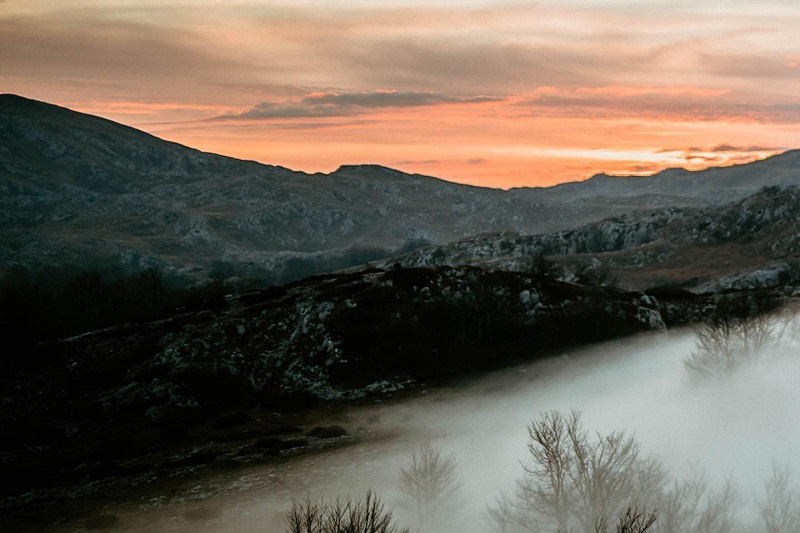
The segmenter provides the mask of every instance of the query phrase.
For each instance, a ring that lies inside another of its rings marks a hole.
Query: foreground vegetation
[[[607,434],[588,432],[578,411],[564,413],[555,410],[543,413],[528,426],[528,458],[511,494],[500,494],[484,513],[485,527],[498,533],[689,533],[795,533],[800,530],[800,491],[793,478],[791,466],[774,464],[760,490],[747,494],[730,478],[715,486],[697,465],[685,480],[674,477],[658,457],[647,455],[634,437],[620,430]],[[730,373],[752,370],[753,366],[782,358],[797,358],[799,335],[796,307],[764,313],[768,305],[749,294],[719,298],[718,312],[695,328],[698,333],[695,350],[685,358],[684,367],[690,375],[710,380],[723,379]],[[461,483],[457,460],[430,443],[423,443],[411,452],[408,462],[399,469],[397,487],[400,522],[419,532],[457,531],[449,521],[459,515]],[[746,504],[753,503],[754,514],[741,513]],[[333,531],[363,531],[342,529]]]
[[[713,487],[707,475],[696,469],[688,480],[672,477],[659,459],[645,454],[634,437],[618,432],[590,435],[581,421],[581,413],[552,411],[543,414],[529,426],[528,458],[513,495],[501,495],[484,513],[486,529],[500,533],[669,533],[797,533],[800,529],[800,492],[793,483],[790,465],[774,466],[759,495],[755,495],[757,522],[749,524],[741,519],[739,511],[747,499],[734,481],[728,480],[718,487]],[[391,533],[456,531],[448,521],[459,515],[457,471],[452,456],[446,456],[435,446],[423,444],[412,453],[408,464],[400,469],[397,488],[408,513],[398,521],[372,491],[358,499],[341,498],[325,501],[296,503],[288,514],[286,533]],[[402,529],[402,523],[413,525],[412,529]]]
[[[0,386],[8,392],[0,418],[5,485],[1,496],[12,498],[32,490],[101,482],[110,478],[138,479],[155,472],[158,477],[184,467],[212,467],[233,460],[261,460],[305,447],[316,438],[308,429],[293,433],[288,413],[309,412],[327,405],[326,400],[378,399],[421,383],[434,384],[519,362],[545,357],[573,346],[684,323],[722,307],[723,299],[665,292],[659,296],[562,282],[537,272],[497,272],[474,267],[393,268],[316,276],[284,286],[227,294],[229,287],[217,279],[205,293],[171,287],[153,271],[119,279],[83,274],[65,281],[53,276],[43,282],[52,289],[42,297],[24,272],[2,289],[10,338],[24,334],[27,322],[45,328],[59,324],[59,316],[89,317],[99,323],[125,321],[120,325],[54,342],[18,345],[3,356]],[[426,508],[415,508],[416,488],[409,483],[405,505],[398,501],[398,516],[420,530],[442,523],[433,515],[452,504],[444,499]],[[604,519],[612,529],[620,514],[649,516],[650,508],[621,505]],[[448,458],[420,448],[415,469],[423,468],[428,456],[448,471]],[[764,309],[759,302],[744,306],[743,318]],[[142,450],[157,450],[157,455],[145,456]],[[659,524],[667,521],[659,506]]]

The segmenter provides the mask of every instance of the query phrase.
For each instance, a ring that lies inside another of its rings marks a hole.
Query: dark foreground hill
[[[282,449],[303,446],[314,440],[286,429],[288,413],[306,410],[336,402],[385,397],[424,384],[436,384],[516,362],[548,356],[567,347],[645,331],[657,331],[699,315],[710,303],[679,292],[659,301],[645,294],[576,285],[526,273],[489,271],[474,267],[373,269],[349,274],[331,274],[231,297],[225,306],[178,313],[157,321],[113,327],[22,351],[10,350],[3,356],[0,389],[4,391],[0,413],[0,468],[4,497],[71,484],[85,485],[103,479],[162,475],[177,468],[281,453]],[[231,430],[256,419],[261,421],[246,432],[231,434]]]
[[[156,267],[168,274],[191,278],[246,276],[274,282],[358,264],[427,243],[440,244],[480,233],[512,230],[524,234],[561,231],[604,218],[646,208],[706,205],[741,198],[764,186],[797,183],[800,172],[800,152],[790,152],[748,165],[695,172],[671,170],[647,178],[598,176],[589,180],[547,188],[500,190],[467,186],[371,165],[344,166],[329,175],[307,173],[200,152],[104,119],[12,95],[0,95],[0,273],[15,264],[33,268],[57,265],[121,265],[130,272]]]

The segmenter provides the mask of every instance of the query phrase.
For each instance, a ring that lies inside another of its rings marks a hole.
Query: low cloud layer
[[[496,97],[480,96],[461,98],[430,92],[375,91],[377,92],[344,93],[332,92],[310,94],[301,99],[281,103],[269,102],[262,102],[244,113],[219,116],[215,119],[241,119],[254,120],[284,118],[344,117],[359,115],[380,109],[428,106],[443,104],[475,103],[494,102],[502,100]]]
[[[619,117],[642,117],[673,121],[685,120],[705,122],[731,120],[795,124],[800,123],[800,101],[792,103],[764,103],[759,96],[732,96],[727,91],[673,90],[666,88],[634,91],[611,87],[606,90],[602,88],[582,89],[537,95],[533,98],[521,101],[517,105],[527,108],[537,113],[572,116]],[[614,89],[620,89],[615,95]]]

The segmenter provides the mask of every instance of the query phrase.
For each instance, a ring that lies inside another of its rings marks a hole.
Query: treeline
[[[355,246],[336,254],[328,253],[320,253],[293,257],[287,260],[282,270],[275,272],[250,273],[250,277],[255,277],[269,284],[284,284],[311,276],[345,269],[366,264],[376,260],[399,256],[429,245],[431,243],[423,239],[413,239],[406,241],[403,245],[392,249],[375,246]]]
[[[409,239],[403,244],[394,248],[366,245],[359,245],[338,251],[324,251],[292,255],[279,268],[269,269],[259,264],[245,261],[234,261],[218,260],[211,263],[210,267],[209,278],[216,281],[235,280],[239,285],[258,286],[282,285],[312,276],[360,266],[379,260],[402,255],[432,244],[424,239]]]
[[[45,267],[37,269],[18,266],[8,270],[0,280],[0,331],[5,338],[28,344],[64,337],[128,322],[149,320],[181,310],[224,305],[226,295],[252,287],[284,284],[314,275],[361,265],[379,259],[401,254],[428,244],[422,240],[411,240],[396,249],[367,246],[353,247],[336,254],[322,253],[292,257],[278,270],[268,270],[257,265],[218,260],[212,263],[207,279],[199,283],[186,277],[168,276],[158,269],[152,268],[142,271],[131,271],[117,264],[101,261],[91,266]]]
[[[210,280],[204,284],[193,286],[181,286],[174,282],[168,282],[158,269],[150,269],[127,275],[102,269],[78,270],[70,268],[48,268],[34,270],[18,267],[9,271],[0,281],[0,330],[6,340],[13,339],[17,344],[28,345],[133,321],[151,320],[180,309],[219,306],[225,303],[224,295],[232,288],[220,280]]]

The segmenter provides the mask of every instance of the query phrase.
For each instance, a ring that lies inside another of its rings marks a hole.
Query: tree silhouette
[[[797,333],[797,321],[792,309],[786,309],[779,311],[753,315],[728,312],[724,310],[710,320],[694,328],[697,337],[695,349],[684,361],[684,366],[690,373],[700,376],[708,376],[730,372],[744,365],[758,363],[764,356],[781,352]]]
[[[638,505],[649,506],[663,490],[666,483],[666,474],[658,461],[643,457],[635,440],[618,432],[592,439],[582,427],[579,413],[574,411],[567,417],[556,411],[551,411],[530,425],[528,450],[533,462],[524,466],[524,475],[517,483],[516,498],[500,498],[495,507],[489,509],[489,518],[500,531],[595,531],[616,516],[625,516],[626,509],[636,509]],[[639,513],[632,511],[634,518]]]
[[[393,522],[392,512],[386,510],[378,497],[369,490],[364,497],[356,501],[338,499],[331,501],[324,501],[314,502],[309,499],[302,503],[295,503],[287,515],[288,526],[285,533],[409,533],[407,529],[400,529]]]
[[[460,483],[457,476],[457,464],[451,455],[444,455],[441,449],[429,443],[420,444],[412,453],[408,464],[400,469],[398,485],[401,496],[400,505],[409,510],[418,527],[430,527],[439,519],[442,512],[447,508],[455,505]]]
[[[791,471],[788,465],[782,468],[773,465],[772,475],[765,484],[765,498],[758,502],[759,513],[762,520],[764,533],[794,533],[800,531],[800,495],[791,485]]]

